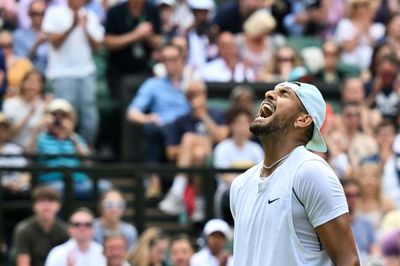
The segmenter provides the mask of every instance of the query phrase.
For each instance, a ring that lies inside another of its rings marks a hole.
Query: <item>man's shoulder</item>
[[[126,11],[128,8],[128,1],[125,1],[118,3],[114,5],[109,9],[108,14],[109,15],[113,15],[120,16],[122,12],[123,13],[126,13]]]
[[[19,222],[16,226],[15,231],[17,235],[22,234],[27,234],[31,232],[33,230],[37,223],[35,217],[33,216],[31,216]]]
[[[233,180],[232,187],[236,187],[239,188],[246,184],[248,184],[248,180],[249,180],[253,177],[255,173],[259,173],[258,172],[257,170],[260,169],[260,163],[257,164],[251,167],[243,173],[241,174]]]
[[[159,88],[160,85],[170,84],[169,80],[166,78],[155,77],[151,77],[147,79],[146,79],[142,85],[139,87],[144,88],[151,88],[151,89],[155,88]]]

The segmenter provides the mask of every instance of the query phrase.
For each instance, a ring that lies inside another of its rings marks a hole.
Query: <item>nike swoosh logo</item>
[[[269,200],[268,199],[268,204],[270,204],[274,202],[280,198],[275,198],[277,199]]]

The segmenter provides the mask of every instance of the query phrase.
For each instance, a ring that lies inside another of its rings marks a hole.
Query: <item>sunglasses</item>
[[[72,227],[77,228],[91,228],[93,224],[91,223],[93,222],[72,222],[70,223]]]
[[[103,207],[107,209],[111,209],[115,208],[120,209],[124,209],[126,206],[126,202],[124,201],[104,201],[102,204]]]
[[[278,57],[277,60],[279,62],[294,62],[294,57]]]
[[[30,13],[29,11],[29,15],[33,17],[37,16],[42,17],[44,14],[44,12],[35,11],[31,11]]]

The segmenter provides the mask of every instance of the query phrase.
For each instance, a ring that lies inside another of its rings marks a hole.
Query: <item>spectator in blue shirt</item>
[[[61,99],[56,99],[51,101],[48,108],[48,114],[46,114],[43,123],[46,128],[44,132],[37,131],[33,133],[32,141],[29,148],[30,151],[38,152],[39,158],[39,163],[48,167],[79,167],[82,161],[72,155],[83,156],[88,156],[90,152],[89,148],[83,138],[74,131],[77,119],[75,111],[71,104],[65,100]],[[75,196],[80,199],[90,198],[92,190],[93,184],[89,177],[86,174],[79,172],[72,173]],[[39,174],[38,179],[39,183],[52,186],[62,193],[64,190],[64,174],[60,172],[48,172]],[[98,188],[102,191],[108,190],[111,186],[109,182],[100,180]],[[46,158],[46,155],[50,156],[61,155],[59,156]]]
[[[31,20],[31,26],[28,28],[19,28],[14,32],[13,37],[14,47],[13,47],[15,55],[21,57],[29,58],[33,63],[37,69],[44,73],[47,65],[47,61],[48,47],[47,38],[41,30],[42,23],[44,14],[46,9],[46,4],[44,0],[35,0],[30,3],[29,7],[28,14]]]
[[[189,112],[189,104],[184,91],[182,81],[184,65],[184,57],[180,47],[173,45],[166,45],[161,52],[162,60],[166,67],[167,75],[165,78],[150,78],[143,84],[129,106],[127,112],[127,118],[129,121],[144,125],[144,130],[146,142],[146,162],[160,162],[165,160],[165,155],[164,132],[167,125],[173,122],[176,118]]]

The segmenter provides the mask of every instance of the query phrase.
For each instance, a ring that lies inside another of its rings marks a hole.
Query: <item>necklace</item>
[[[289,155],[293,152],[291,152],[281,158],[279,159],[271,165],[269,166],[268,166],[264,164],[263,163],[263,168],[267,169],[268,170],[272,169],[273,167],[282,162],[288,157],[289,157]]]

